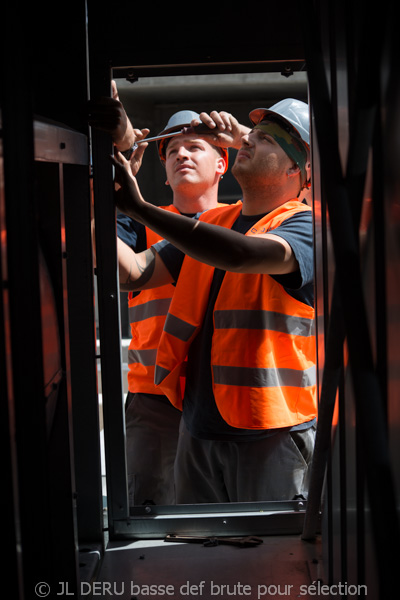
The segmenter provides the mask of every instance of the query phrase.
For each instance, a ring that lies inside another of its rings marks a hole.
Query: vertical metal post
[[[3,232],[6,236],[7,250],[6,258],[7,278],[3,283],[7,288],[7,314],[8,348],[7,365],[9,369],[8,406],[12,428],[9,432],[14,443],[11,449],[15,451],[11,465],[17,487],[19,504],[13,508],[18,510],[17,518],[20,547],[31,558],[23,563],[23,588],[20,594],[31,595],[38,578],[47,582],[51,572],[50,553],[50,536],[46,521],[41,518],[48,508],[48,478],[45,467],[46,457],[46,427],[43,385],[43,366],[37,228],[36,207],[33,196],[34,181],[33,170],[33,118],[30,94],[30,79],[23,81],[17,80],[11,91],[6,84],[1,92],[1,108],[4,167],[4,211]],[[18,62],[18,53],[13,54],[7,61],[4,57],[1,62],[2,79],[9,83],[22,66]],[[5,19],[11,33],[18,20],[10,5],[10,19]],[[29,295],[21,292],[21,275],[24,279],[24,289],[29,291]],[[28,361],[21,359],[29,343]]]
[[[110,137],[98,131],[92,131],[93,178],[96,251],[96,263],[98,302],[101,369],[107,489],[107,502],[110,536],[112,537],[114,519],[128,518],[129,514],[126,467],[125,442],[125,423],[122,372],[121,330],[120,319],[118,266],[116,244],[116,214],[113,197],[113,169],[108,156],[113,152]],[[110,70],[104,69],[101,77],[97,71],[97,77],[93,76],[92,97],[110,95],[111,81]]]
[[[3,509],[6,516],[3,523],[3,533],[8,543],[8,550],[4,554],[4,561],[3,568],[14,591],[15,597],[23,600],[24,596],[23,585],[23,570],[21,546],[20,501],[19,493],[17,449],[15,435],[15,403],[11,351],[10,310],[10,296],[8,278],[7,234],[5,206],[3,157],[3,147],[2,140],[0,140],[0,279],[1,283],[0,302],[0,386],[1,410],[0,425],[1,429],[3,490]]]
[[[86,164],[64,164],[64,213],[66,237],[66,260],[68,291],[68,302],[71,373],[72,405],[76,487],[77,491],[77,512],[79,541],[103,542],[103,514],[98,397],[97,386],[95,323],[94,279],[91,236],[91,213],[89,183],[89,164],[87,159]]]

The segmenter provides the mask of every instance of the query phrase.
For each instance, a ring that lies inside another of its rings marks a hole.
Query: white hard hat
[[[268,109],[261,108],[255,109],[249,113],[249,117],[254,126],[264,120],[265,120],[268,115],[275,115],[282,119],[291,125],[291,128],[295,130],[294,132],[308,147],[310,142],[310,137],[309,132],[310,128],[309,109],[308,104],[292,98],[288,98],[280,101]]]

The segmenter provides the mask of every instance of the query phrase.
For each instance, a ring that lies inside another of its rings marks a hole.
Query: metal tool
[[[190,133],[197,133],[201,134],[208,133],[213,133],[213,129],[204,124],[200,124],[195,126],[188,126],[184,127],[180,130],[175,131],[170,133],[162,134],[154,137],[148,138],[144,138],[141,140],[136,141],[136,144],[164,139],[182,134]]]
[[[190,128],[184,128],[184,129],[170,133],[153,137],[151,138],[144,138],[141,140],[137,140],[133,145],[130,151],[129,158],[137,149],[139,144],[146,142],[154,141],[175,136],[185,132]]]
[[[164,541],[169,542],[194,543],[203,543],[204,546],[215,546],[223,544],[230,545],[234,545],[240,547],[253,547],[262,544],[263,540],[260,538],[255,536],[235,537],[216,537],[190,536],[170,534],[166,536]]]
[[[141,144],[139,143],[154,141],[179,135],[185,132],[188,128],[184,128],[184,129],[166,134],[161,135],[149,138],[145,138],[141,140],[136,141],[136,144]]]
[[[138,147],[138,144],[146,142],[156,141],[167,138],[179,135],[185,132],[189,128],[184,128],[184,129],[166,134],[161,135],[149,138],[143,138],[142,140],[138,140],[133,144],[132,149],[133,153]]]

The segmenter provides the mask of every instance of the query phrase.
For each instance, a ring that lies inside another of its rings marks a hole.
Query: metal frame
[[[205,508],[172,506],[168,507],[147,507],[143,509],[129,509],[127,486],[125,444],[124,403],[122,381],[119,287],[116,251],[115,218],[112,183],[112,167],[107,157],[112,151],[109,136],[93,129],[91,142],[94,179],[94,197],[95,217],[99,328],[106,465],[108,534],[111,541],[120,537],[153,537],[171,533],[172,523],[176,531],[188,531],[221,533],[220,527],[230,509],[225,505],[213,505],[209,518],[200,518],[199,514],[204,512]],[[200,72],[232,72],[236,70],[260,70],[264,68],[283,71],[288,64],[294,69],[304,67],[302,59],[287,61],[244,61],[238,64],[233,61],[227,63],[151,65],[143,64],[134,68],[119,67],[118,57],[113,57],[113,64],[107,63],[99,56],[96,35],[101,35],[100,30],[91,34],[89,27],[89,48],[96,48],[93,56],[89,55],[91,78],[91,97],[110,96],[111,79],[114,71],[132,77],[140,73],[157,75]],[[283,534],[291,530],[300,533],[305,511],[298,512],[298,503],[274,504],[272,512],[269,502],[265,502],[261,511],[257,502],[235,508],[235,514],[229,517],[225,531],[229,535],[235,532],[246,533],[249,526],[246,521],[251,515],[262,531],[276,533],[280,527]],[[282,512],[278,520],[276,515]]]
[[[22,479],[20,510],[34,511],[36,515],[22,519],[21,544],[25,547],[35,521],[39,528],[35,537],[36,554],[32,548],[31,573],[25,568],[24,576],[26,589],[32,589],[38,577],[49,583],[68,578],[71,590],[78,587],[79,571],[77,547],[86,540],[103,547],[103,525],[97,385],[93,285],[93,269],[91,261],[90,212],[88,144],[86,136],[59,125],[34,120],[32,132],[35,198],[32,202],[38,218],[27,219],[27,225],[38,222],[37,246],[32,245],[27,252],[35,260],[37,247],[38,257],[41,313],[35,322],[42,330],[42,336],[36,336],[38,345],[37,360],[42,362],[36,368],[43,378],[43,384],[34,384],[30,390],[40,409],[32,407],[37,413],[35,419],[24,420],[20,411],[24,403],[19,385],[26,386],[24,377],[14,389],[15,430],[19,431],[24,421],[34,446],[28,445],[30,457],[19,455],[19,468],[29,469],[36,481],[33,485]],[[41,459],[34,448],[39,431],[37,427],[38,420],[46,432],[40,445]],[[35,508],[31,489],[25,490],[26,482],[29,488],[38,486],[42,494],[35,494],[40,505]],[[42,484],[37,478],[39,464],[44,464]],[[12,213],[8,223],[9,231],[13,230]],[[24,337],[26,333],[26,323],[21,319]],[[14,327],[10,336],[15,337],[18,328]],[[38,552],[39,540],[44,544],[43,549]],[[10,292],[15,300],[15,290],[11,287]],[[55,543],[54,534],[63,543]],[[33,509],[25,509],[27,502]],[[19,369],[13,375],[18,377]]]
[[[330,216],[325,225],[330,237],[335,262],[330,311],[326,315],[328,323],[317,436],[303,539],[315,539],[321,506],[325,502],[324,515],[328,544],[327,563],[331,580],[369,581],[368,593],[374,588],[380,598],[390,597],[396,593],[396,565],[399,559],[398,547],[399,525],[394,477],[389,442],[387,412],[386,349],[385,244],[382,186],[376,184],[372,190],[374,213],[374,239],[369,235],[366,247],[375,251],[366,256],[359,241],[360,221],[366,193],[370,192],[366,184],[372,168],[377,182],[383,175],[383,133],[380,110],[383,92],[381,74],[383,54],[390,30],[390,13],[381,8],[377,16],[364,13],[362,18],[343,6],[335,6],[326,12],[316,3],[305,1],[302,7],[309,17],[303,21],[307,67],[315,126],[315,139],[319,150],[324,214]],[[376,324],[371,319],[371,306],[365,286],[366,267],[369,271],[369,288],[376,290]],[[329,24],[336,23],[334,45],[323,48],[321,36],[329,37]],[[345,70],[352,87],[339,86],[340,68]],[[340,27],[336,20],[341,10],[349,17]],[[337,401],[339,420],[332,423]],[[389,557],[386,550],[389,546],[397,550]],[[350,125],[338,116],[346,114]],[[373,48],[370,43],[372,33],[374,37]],[[369,544],[375,549],[371,556]],[[352,29],[356,21],[359,29]],[[376,580],[372,574],[376,568]]]
[[[177,527],[193,527],[197,531],[197,516],[205,507],[178,507],[144,507],[151,513],[137,514],[136,509],[129,511],[127,491],[125,445],[124,400],[122,396],[119,291],[115,231],[115,210],[113,202],[112,167],[106,156],[112,152],[109,136],[93,129],[91,142],[94,180],[94,195],[99,325],[105,444],[109,535],[110,541],[119,536],[151,535],[169,532],[172,519]],[[180,47],[174,48],[172,30],[181,31],[180,18],[175,19],[169,34],[170,41],[168,59],[160,56],[158,44],[135,45],[132,49],[129,14],[130,8],[126,5],[116,8],[106,21],[100,17],[93,1],[88,1],[89,33],[90,97],[110,95],[110,82],[114,72],[133,81],[137,76],[205,73],[257,72],[265,69],[289,74],[304,67],[300,35],[298,29],[291,31],[286,46],[280,35],[273,33],[263,43],[265,57],[260,60],[259,47],[250,43],[243,52],[227,51],[210,39],[206,52],[195,44],[186,53],[183,61]],[[263,529],[268,530],[267,521],[261,526],[262,515],[270,514],[269,521],[275,520],[275,514],[281,511],[285,518],[295,517],[297,529],[304,516],[303,511],[299,512],[297,503],[293,503],[293,516],[288,504],[274,505],[272,512],[270,503],[264,503],[260,511],[257,504],[250,503],[244,507],[236,506],[228,521],[228,535],[232,526],[246,529],[244,515],[251,514]],[[207,526],[218,532],[221,520],[231,509],[224,505],[212,506],[212,516]],[[297,23],[297,4],[286,15],[286,23]],[[145,7],[135,6],[135,20],[148,13]],[[162,12],[157,11],[153,25],[157,31],[157,22],[164,23]],[[271,9],[279,15],[279,8]],[[276,532],[276,522],[272,528]]]
[[[107,491],[107,511],[109,534],[112,539],[115,519],[126,518],[129,514],[129,507],[127,485],[125,443],[125,423],[122,372],[122,357],[118,270],[116,248],[115,221],[115,209],[113,199],[113,182],[111,162],[106,158],[111,154],[112,149],[109,137],[97,131],[92,131],[92,149],[94,177],[93,182],[96,249],[96,261],[98,309],[102,395]],[[107,78],[99,77],[99,88],[91,91],[95,95],[110,95],[111,73]]]
[[[71,460],[73,464],[73,492],[79,499],[76,506],[80,540],[101,543],[103,526],[101,494],[101,476],[98,399],[97,392],[96,353],[93,273],[90,226],[91,216],[89,185],[89,157],[87,136],[59,125],[34,121],[35,160],[38,166],[42,164],[43,176],[37,173],[37,181],[47,180],[41,185],[48,185],[46,172],[49,166],[59,181],[59,207],[54,201],[54,197],[50,197],[46,212],[48,223],[43,226],[52,238],[48,247],[47,259],[55,252],[51,274],[54,290],[62,296],[64,317],[60,337],[64,347],[62,351],[68,387],[68,412],[65,416],[68,427]],[[61,258],[61,278],[57,284],[55,270],[60,268],[57,264]],[[57,257],[58,237],[61,244],[60,253]],[[56,223],[59,218],[59,228],[57,232]],[[60,402],[56,395],[54,404]],[[53,206],[53,218],[49,206]]]
[[[2,264],[8,268],[2,273],[3,287],[7,285],[10,310],[2,316],[8,321],[7,336],[9,371],[7,378],[10,432],[19,440],[12,463],[20,476],[14,472],[13,499],[18,527],[19,545],[30,559],[24,561],[20,593],[32,591],[39,578],[51,585],[68,577],[72,589],[77,589],[79,580],[77,515],[83,510],[96,515],[96,475],[101,492],[100,446],[91,445],[98,429],[98,417],[93,419],[88,432],[89,419],[72,421],[91,406],[95,416],[97,407],[96,387],[93,294],[87,329],[92,332],[93,351],[86,345],[80,349],[76,323],[85,305],[90,304],[90,284],[93,280],[93,271],[88,267],[84,278],[77,264],[82,262],[87,267],[87,247],[82,243],[82,214],[89,205],[89,195],[83,191],[82,180],[89,181],[87,137],[62,126],[31,120],[31,127],[23,132],[25,137],[30,133],[31,145],[26,144],[26,166],[29,176],[19,173],[22,189],[17,179],[12,180],[9,160],[13,150],[13,138],[20,144],[22,138],[4,124],[4,223],[7,243],[2,245]],[[85,442],[85,458],[90,459],[90,473],[83,478],[79,468],[83,460],[75,461],[74,453],[80,446],[74,442],[73,435]],[[97,525],[86,521],[86,530],[82,525],[82,534],[100,542],[102,538],[102,513],[99,508]],[[92,489],[90,498],[80,497],[77,509],[77,495],[86,479],[91,479]],[[27,292],[21,295],[18,264],[23,272]],[[78,363],[86,369],[86,380],[79,381]],[[29,347],[29,361],[21,360],[27,342]],[[90,247],[90,216],[85,224]],[[89,375],[91,368],[94,374],[91,383]],[[96,472],[96,450],[99,468]],[[3,111],[3,118],[7,120],[7,111]]]
[[[288,502],[272,502],[217,504],[179,505],[172,507],[154,506],[132,507],[129,519],[114,522],[114,539],[128,539],[137,538],[144,539],[161,538],[172,533],[191,535],[216,536],[233,535],[271,535],[300,534],[303,526],[306,502],[300,499]]]
[[[52,485],[52,503],[56,511],[54,522],[60,510],[64,516],[70,515],[55,529],[63,543],[52,546],[53,559],[57,567],[53,576],[54,581],[65,579],[68,567],[70,587],[77,588],[80,576],[79,569],[78,546],[88,540],[100,550],[103,546],[103,519],[101,489],[101,472],[96,362],[96,345],[94,323],[93,267],[91,257],[89,170],[88,136],[54,123],[34,121],[35,188],[38,199],[41,241],[55,300],[60,340],[61,362],[60,382],[51,381],[54,398],[51,403],[47,399],[47,407],[53,405],[51,413],[47,410],[47,425],[49,440],[48,459],[53,481],[58,479],[53,475],[58,472],[63,474],[59,482]]]
[[[124,404],[121,375],[121,339],[118,274],[116,252],[115,219],[112,184],[112,168],[107,156],[111,151],[109,138],[98,131],[92,131],[92,148],[93,156],[97,278],[99,305],[100,348],[106,465],[108,530],[110,539],[158,537],[174,532],[191,532],[207,535],[258,533],[272,534],[300,533],[303,525],[305,502],[261,503],[249,503],[245,505],[212,505],[129,508],[127,486],[125,443]],[[92,96],[110,95],[111,70],[106,69],[100,73],[96,71],[92,78],[93,82]]]
[[[119,313],[118,277],[115,258],[109,249],[115,247],[115,211],[113,205],[106,209],[107,201],[113,203],[107,192],[109,181],[104,174],[109,166],[104,164],[104,158],[100,160],[101,168],[97,163],[95,157],[105,156],[105,146],[109,140],[99,140],[94,132],[94,171],[99,168],[100,179],[94,186],[95,196],[96,239],[102,241],[97,246],[97,280],[99,292],[99,318],[100,348],[106,465],[108,530],[110,539],[158,537],[174,532],[193,532],[201,534],[230,535],[248,533],[301,533],[304,516],[305,502],[281,503],[249,503],[245,505],[231,505],[183,506],[128,508],[125,442],[124,403],[122,393],[121,368],[121,347]],[[205,519],[207,508],[210,512]]]

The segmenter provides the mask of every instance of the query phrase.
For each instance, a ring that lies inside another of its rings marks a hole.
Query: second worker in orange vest
[[[131,336],[128,352],[128,390],[125,414],[127,473],[129,498],[130,505],[155,504],[175,504],[174,464],[179,434],[181,412],[173,406],[154,382],[154,371],[157,350],[164,323],[175,288],[171,283],[152,289],[137,291],[137,282],[130,279],[131,264],[135,262],[136,252],[143,252],[161,241],[162,237],[126,215],[118,214],[117,219],[117,241],[120,290],[128,292],[128,305]],[[228,165],[228,154],[224,148],[217,147],[192,134],[160,139],[157,143],[161,162],[165,168],[168,183],[173,193],[172,204],[162,207],[163,212],[172,212],[194,217],[208,209],[223,205],[218,203],[219,182]],[[123,151],[134,173],[138,171],[147,142],[140,144],[150,130],[134,130],[119,99],[116,85],[113,81],[113,98],[103,98],[91,106],[91,124],[110,133],[117,149]],[[198,114],[185,109],[172,115],[160,136],[182,131]],[[133,151],[136,141],[140,146]],[[147,250],[152,258],[152,250]]]

